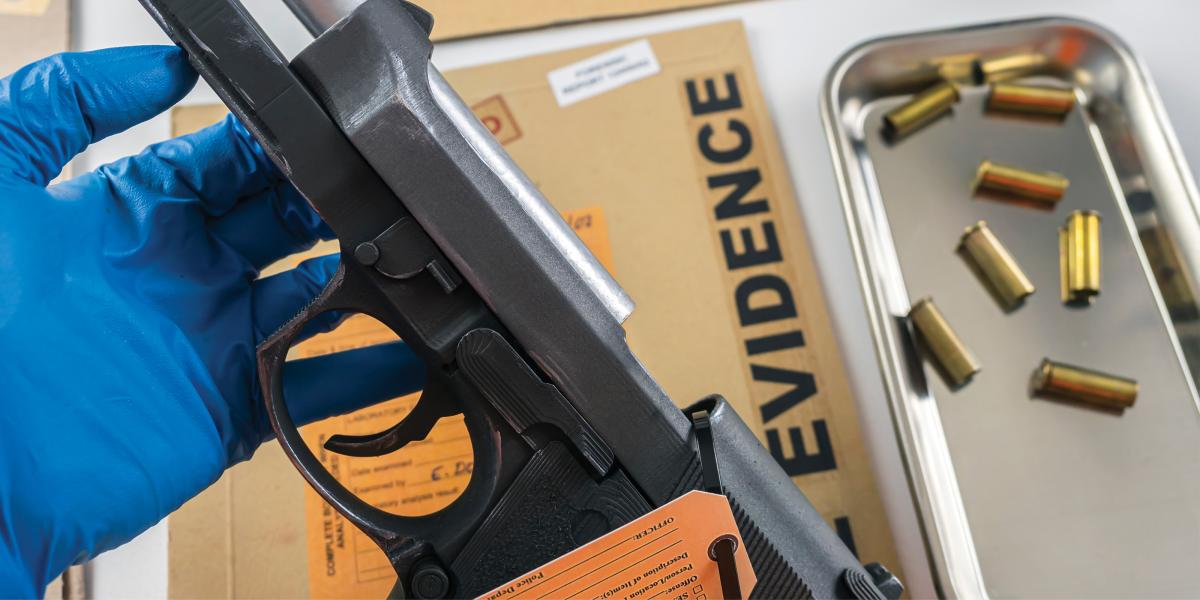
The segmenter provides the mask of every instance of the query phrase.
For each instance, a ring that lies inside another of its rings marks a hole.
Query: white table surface
[[[860,42],[881,35],[1023,17],[1062,15],[1091,20],[1108,28],[1126,41],[1150,69],[1186,156],[1200,156],[1200,83],[1195,62],[1200,58],[1200,3],[1186,0],[994,0],[986,2],[978,0],[757,0],[745,3],[631,19],[614,20],[439,44],[433,58],[443,70],[498,61],[578,46],[736,18],[745,22],[759,76],[789,165],[857,397],[872,456],[898,542],[908,585],[916,598],[933,595],[921,539],[896,445],[865,315],[818,108],[818,94],[827,71],[841,53]],[[157,598],[166,596],[167,529],[161,524],[128,545],[99,557],[91,569],[92,592],[96,598]],[[73,47],[80,50],[168,41],[134,0],[74,0]],[[84,170],[135,151],[169,135],[169,118],[164,115],[90,149],[75,167]],[[244,0],[289,56],[303,47],[307,36],[277,0]],[[216,96],[202,84],[184,103],[216,103]]]

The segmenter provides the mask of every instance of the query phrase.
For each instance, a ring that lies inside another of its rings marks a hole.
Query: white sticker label
[[[661,69],[649,41],[643,39],[550,72],[547,78],[560,107],[565,107],[659,73]]]

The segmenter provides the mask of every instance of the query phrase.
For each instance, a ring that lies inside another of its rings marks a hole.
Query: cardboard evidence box
[[[681,406],[714,392],[724,394],[821,513],[863,560],[899,565],[863,440],[860,425],[790,179],[759,86],[741,22],[732,21],[451,72],[446,77],[639,305],[626,325],[631,347]],[[383,555],[311,492],[274,444],[266,444],[250,462],[235,467],[213,487],[170,517],[170,596],[177,598],[252,597],[383,597],[395,579]],[[325,456],[346,485],[370,501],[400,514],[426,514],[451,502],[469,478],[471,455],[460,418],[442,421],[427,441],[385,457],[366,459]],[[306,427],[304,433],[314,447],[332,433],[364,433],[389,427],[412,407],[413,396]],[[293,350],[299,357],[374,343],[394,336],[361,317]],[[174,118],[179,132],[195,129],[224,115],[223,107],[177,108]],[[306,255],[334,252],[326,244]]]
[[[0,0],[0,77],[6,76],[18,68],[46,56],[68,50],[70,29],[70,0]]]
[[[419,0],[418,4],[435,16],[437,25],[432,33],[434,41],[482,35],[499,32],[534,28],[579,21],[645,14],[732,2],[736,0],[504,0],[500,9],[496,0]]]

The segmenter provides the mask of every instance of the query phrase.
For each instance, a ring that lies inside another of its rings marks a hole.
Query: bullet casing
[[[992,85],[987,104],[988,111],[1011,112],[1054,117],[1063,117],[1071,111],[1076,102],[1074,91],[1057,88],[1013,84],[1009,83],[997,83]]]
[[[1046,55],[1038,53],[1018,53],[982,60],[977,60],[974,65],[974,75],[977,83],[990,83],[1009,80],[1033,74],[1042,70],[1050,63]]]
[[[1097,212],[1089,210],[1075,210],[1067,217],[1066,226],[1059,230],[1060,244],[1060,274],[1062,278],[1062,289],[1063,301],[1067,303],[1076,303],[1087,302],[1101,292],[1100,216]]]
[[[885,93],[897,95],[911,93],[915,89],[923,91],[943,81],[939,65],[928,61],[913,64],[880,82]]]
[[[1068,261],[1069,245],[1067,229],[1061,226],[1058,230],[1059,244],[1060,290],[1061,301],[1065,304],[1069,304],[1075,301],[1069,287],[1069,270]]]
[[[967,229],[960,240],[959,248],[979,270],[1006,309],[1014,308],[1035,291],[1035,287],[1012,256],[989,228],[985,221],[980,221]]]
[[[981,367],[975,358],[958,337],[930,298],[925,298],[914,304],[909,313],[909,318],[936,362],[948,379],[951,386],[956,388],[966,384]]]
[[[1168,229],[1154,219],[1150,224],[1138,223],[1138,235],[1167,307],[1172,318],[1190,321],[1200,320],[1200,311],[1193,290],[1197,289],[1188,269],[1184,266],[1181,256],[1181,251]]]
[[[1035,395],[1043,397],[1063,399],[1085,402],[1115,409],[1125,409],[1133,406],[1137,398],[1139,386],[1135,380],[1056,362],[1046,358],[1033,374],[1032,385]]]
[[[1056,173],[1050,172],[1035,172],[1011,166],[998,164],[987,159],[979,164],[973,186],[976,191],[985,190],[1005,195],[1038,201],[1053,206],[1062,198],[1069,184],[1068,179]]]
[[[979,56],[975,53],[961,53],[963,54],[945,55],[914,63],[895,74],[880,81],[881,94],[892,95],[911,93],[914,89],[923,91],[944,81],[962,85],[974,85],[974,65]]]
[[[978,55],[974,53],[962,53],[953,55],[947,55],[936,58],[931,61],[938,66],[939,72],[944,79],[957,82],[972,83],[974,78],[973,72],[975,64],[978,59]]]
[[[904,104],[888,112],[883,118],[885,133],[892,137],[903,137],[930,123],[950,110],[960,97],[957,87],[952,83],[943,81],[920,93]]]

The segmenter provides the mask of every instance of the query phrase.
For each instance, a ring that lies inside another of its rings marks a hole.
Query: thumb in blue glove
[[[196,76],[180,50],[170,47],[138,47],[56,56],[23,68],[0,84],[0,362],[0,597],[40,595],[46,583],[72,563],[129,541],[215,481],[228,466],[247,458],[270,433],[256,382],[254,347],[316,295],[337,266],[334,256],[309,262],[292,271],[258,280],[259,268],[332,234],[234,119],[165,143],[66,182],[47,188],[66,162],[91,143],[120,132],[169,108],[193,86]],[[305,389],[286,389],[294,419],[304,423],[416,390],[423,384],[423,366],[403,344],[394,344],[303,363]],[[333,366],[326,378],[310,371]]]

